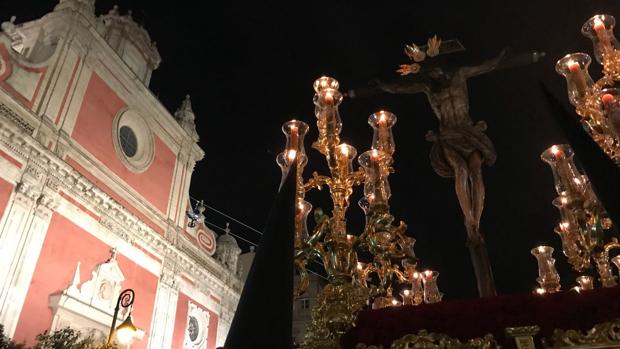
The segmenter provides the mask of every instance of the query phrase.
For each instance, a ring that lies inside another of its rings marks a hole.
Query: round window
[[[199,333],[199,326],[198,321],[195,317],[191,316],[189,317],[188,328],[188,334],[191,341],[193,342],[197,340]]]
[[[131,128],[127,126],[121,126],[119,132],[120,142],[121,148],[125,155],[131,158],[136,155],[137,149],[137,139],[135,134]]]
[[[147,169],[153,160],[154,154],[153,135],[148,125],[142,116],[130,109],[124,109],[119,112],[114,121],[113,126],[113,143],[119,159],[130,170],[138,173]]]

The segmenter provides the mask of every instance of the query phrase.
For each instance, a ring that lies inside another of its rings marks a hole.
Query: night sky
[[[486,207],[482,220],[499,294],[529,292],[536,286],[537,268],[529,249],[542,243],[556,247],[556,258],[565,290],[573,286],[576,274],[570,272],[553,229],[560,216],[551,203],[555,195],[550,168],[538,158],[541,152],[552,144],[565,142],[563,135],[547,109],[540,87],[544,82],[564,103],[567,99],[564,81],[554,70],[555,61],[570,51],[592,52],[591,42],[580,34],[581,24],[594,14],[603,13],[620,16],[620,4],[617,0],[525,1],[377,1],[368,6],[355,1],[341,2],[255,1],[245,5],[235,1],[97,1],[97,14],[106,12],[117,3],[122,13],[131,8],[136,21],[143,24],[157,43],[163,62],[153,76],[150,87],[172,113],[187,93],[191,95],[205,159],[196,166],[190,195],[261,230],[268,214],[281,176],[274,159],[285,143],[279,126],[293,117],[305,121],[312,127],[305,144],[311,160],[305,172],[324,171],[323,158],[309,146],[316,138],[312,82],[323,74],[339,79],[342,90],[363,86],[375,78],[392,78],[397,65],[408,61],[402,52],[404,43],[424,44],[433,33],[445,39],[458,38],[467,49],[463,56],[467,62],[476,63],[499,54],[502,48],[510,45],[515,53],[534,50],[547,52],[545,59],[534,65],[495,72],[469,80],[470,110],[473,121],[485,120],[498,155],[497,164],[483,170],[487,186]],[[365,99],[345,99],[340,110],[344,125],[341,140],[357,147],[358,155],[369,148],[372,134],[366,120],[371,113],[383,109],[396,113],[398,121],[394,129],[396,143],[395,174],[390,177],[392,192],[392,214],[409,224],[409,233],[417,239],[415,250],[423,267],[440,271],[439,286],[448,298],[468,298],[477,296],[476,284],[465,243],[465,231],[452,180],[441,178],[433,172],[428,158],[431,145],[423,136],[438,125],[424,94],[404,96],[383,95]],[[52,10],[56,0],[0,1],[1,21],[17,14],[17,23],[36,18]],[[359,235],[363,213],[355,204],[362,193],[359,188],[351,199],[351,233]],[[233,231],[256,243],[261,236],[232,222]],[[207,220],[224,227],[226,219],[207,210]],[[316,204],[326,193],[308,195],[311,203],[328,208],[327,204]],[[590,72],[598,79],[598,66]]]

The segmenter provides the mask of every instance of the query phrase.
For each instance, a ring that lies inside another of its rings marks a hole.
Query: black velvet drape
[[[294,225],[296,164],[292,164],[289,172],[280,189],[272,208],[244,288],[224,346],[225,349],[273,348],[280,348],[287,349],[292,347],[293,267],[294,243]]]

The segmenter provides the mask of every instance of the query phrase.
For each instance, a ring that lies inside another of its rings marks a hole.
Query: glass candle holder
[[[285,135],[286,139],[286,150],[295,150],[299,154],[305,154],[304,139],[310,127],[305,122],[293,119],[284,123],[282,127],[282,131]]]
[[[549,246],[539,246],[531,250],[531,254],[537,258],[539,275],[537,281],[541,287],[548,293],[556,292],[560,290],[560,278],[554,265],[555,261],[552,257],[554,249]]]
[[[379,150],[391,156],[395,150],[395,144],[392,131],[392,127],[396,124],[397,119],[395,115],[386,111],[380,111],[369,116],[368,124],[373,128],[373,137],[371,149]]]
[[[585,290],[590,290],[594,289],[593,281],[594,281],[593,277],[591,276],[583,275],[578,277],[577,276],[576,280],[579,286],[580,290],[584,291]]]
[[[295,247],[300,248],[307,240],[309,236],[307,224],[307,219],[309,214],[312,209],[312,205],[308,202],[303,199],[298,199],[297,203],[295,219]]]
[[[322,90],[329,89],[338,90],[339,88],[339,82],[335,79],[331,77],[325,76],[323,76],[314,81],[313,88],[316,93],[318,93],[322,91]]]
[[[383,152],[375,149],[364,152],[359,156],[358,161],[364,170],[365,176],[364,193],[368,200],[370,207],[376,206],[378,204],[386,204],[391,196],[391,190],[389,184],[383,172],[384,163],[387,159],[387,155]]]
[[[551,167],[555,183],[556,192],[560,195],[567,195],[577,193],[582,193],[584,190],[584,184],[581,180],[581,176],[573,161],[574,153],[571,147],[565,143],[560,145],[554,145],[544,151],[541,155],[541,159],[547,163]]]
[[[403,301],[402,302],[403,305],[414,305],[413,297],[413,293],[411,290],[407,289],[403,289],[400,293],[400,295]]]
[[[421,273],[415,272],[414,272],[412,276],[412,283],[413,301],[415,305],[417,305],[421,304],[424,300],[423,276]]]
[[[583,25],[581,31],[583,35],[591,39],[593,43],[596,61],[604,65],[605,57],[613,53],[613,51],[619,47],[618,42],[614,35],[615,18],[610,15],[602,14],[604,15],[596,15],[587,20]]]
[[[439,272],[427,270],[422,274],[422,278],[424,289],[424,303],[435,303],[441,301],[443,294],[439,291],[437,283],[437,279],[439,275]]]
[[[291,120],[284,123],[281,129],[286,138],[285,150],[276,157],[276,161],[282,172],[281,186],[282,185],[290,169],[290,165],[295,160],[297,160],[298,170],[302,171],[307,162],[307,158],[305,154],[304,139],[309,129],[308,125],[302,121],[296,120]]]
[[[328,86],[333,86],[324,88],[319,88],[314,97],[315,111],[315,115],[317,119],[317,127],[319,132],[319,136],[317,142],[314,146],[318,148],[320,151],[325,152],[325,146],[327,146],[328,140],[337,144],[337,135],[339,135],[342,129],[342,121],[338,109],[339,104],[341,103],[343,98],[341,93],[333,87],[338,85],[337,81],[330,78],[329,82],[324,82]],[[322,86],[322,82],[315,83],[315,85]]]
[[[575,106],[581,105],[587,93],[591,92],[594,83],[588,71],[591,60],[590,56],[584,53],[573,53],[565,56],[556,62],[556,72],[566,78],[569,101]]]
[[[354,159],[357,155],[357,150],[353,146],[343,143],[337,146],[336,157],[338,165],[338,172],[341,179],[346,178],[353,170],[352,163]]]

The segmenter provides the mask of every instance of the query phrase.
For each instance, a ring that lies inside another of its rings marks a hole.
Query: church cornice
[[[238,279],[234,280],[228,276],[230,272],[213,259],[203,259],[205,265],[197,264],[196,259],[164,238],[111,197],[102,191],[94,184],[80,174],[51,151],[43,146],[22,128],[16,124],[0,109],[0,146],[11,156],[27,165],[25,171],[30,171],[29,175],[33,180],[26,184],[37,188],[24,187],[24,191],[34,190],[30,194],[33,200],[44,194],[43,205],[53,211],[56,206],[54,195],[48,192],[63,191],[78,198],[90,210],[101,216],[100,223],[129,244],[137,243],[146,247],[163,257],[165,263],[172,262],[183,272],[193,277],[199,287],[209,290],[224,297],[239,298],[241,284]],[[232,286],[225,283],[230,281]]]

